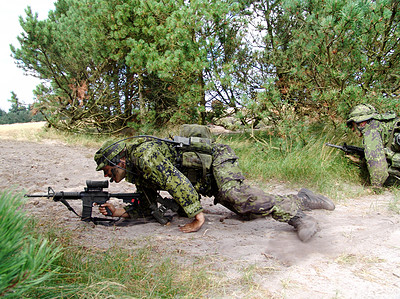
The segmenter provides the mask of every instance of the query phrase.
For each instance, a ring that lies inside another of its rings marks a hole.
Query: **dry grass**
[[[23,123],[4,125],[0,125],[0,139],[7,140],[29,141],[34,142],[44,142],[53,141],[73,145],[91,147],[98,147],[110,137],[106,136],[99,136],[66,132],[59,131],[53,128],[48,128],[45,122],[33,122],[31,123]]]
[[[20,123],[12,124],[0,125],[0,139],[26,140],[35,141],[40,140],[40,134],[43,130],[45,126],[46,122],[33,122],[29,123]]]

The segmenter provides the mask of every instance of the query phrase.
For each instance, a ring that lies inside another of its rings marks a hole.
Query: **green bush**
[[[24,202],[21,194],[13,194],[10,192],[4,191],[0,193],[0,253],[0,296],[12,298],[20,298],[23,293],[52,276],[52,267],[54,262],[60,254],[60,249],[45,239],[34,235],[29,226],[31,219],[20,209]]]

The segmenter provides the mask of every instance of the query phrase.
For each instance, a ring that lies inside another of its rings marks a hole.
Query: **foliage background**
[[[8,112],[4,111],[0,108],[0,124],[4,124],[23,123],[35,121],[43,121],[44,119],[43,115],[40,113],[30,105],[27,106],[20,102],[18,98],[13,91],[9,100],[11,103],[11,107]]]
[[[399,111],[400,59],[399,1],[393,0],[357,0],[353,1],[335,0],[264,0],[260,1],[206,0],[177,1],[141,0],[58,0],[46,20],[38,20],[37,15],[28,8],[20,22],[25,32],[19,36],[19,44],[11,47],[15,59],[26,72],[43,80],[43,84],[37,87],[35,108],[42,112],[51,125],[60,129],[78,132],[107,133],[117,132],[129,127],[137,131],[148,126],[157,128],[182,122],[218,123],[219,119],[230,115],[236,117],[242,126],[279,125],[283,122],[308,121],[329,123],[335,126],[342,123],[351,106],[368,101],[383,110]]]

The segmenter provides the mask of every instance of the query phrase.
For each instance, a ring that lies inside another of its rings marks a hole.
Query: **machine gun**
[[[122,199],[124,203],[129,203],[139,208],[140,208],[140,200],[145,198],[143,193],[110,193],[106,191],[103,191],[103,188],[108,188],[109,184],[108,180],[102,181],[98,181],[86,180],[86,186],[82,192],[56,192],[50,187],[48,187],[48,194],[25,194],[25,197],[45,197],[62,203],[83,221],[89,222],[91,221],[97,225],[100,221],[107,221],[111,222],[116,220],[105,218],[92,217],[92,208],[94,204],[101,205],[107,202],[111,198],[115,198]],[[150,204],[151,214],[156,220],[163,225],[171,220],[164,216],[165,212],[169,209],[175,212],[179,209],[179,206],[173,199],[163,198],[158,194],[156,201],[158,202]],[[82,209],[82,214],[80,215],[70,206],[67,200],[75,200],[77,199],[81,199],[83,204]],[[107,216],[112,216],[111,212],[106,206]],[[159,207],[157,203],[161,205]]]
[[[340,149],[346,153],[347,154],[355,154],[359,156],[360,158],[364,158],[365,156],[364,148],[350,145],[348,145],[345,143],[344,142],[343,146],[327,143],[325,143],[326,146],[330,146],[331,147]]]

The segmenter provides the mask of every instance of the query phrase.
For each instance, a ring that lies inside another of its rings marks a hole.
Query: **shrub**
[[[0,296],[17,298],[34,286],[49,278],[54,273],[51,271],[54,261],[60,256],[60,248],[51,243],[46,239],[34,235],[30,228],[31,220],[20,207],[25,203],[21,194],[13,194],[7,190],[0,193],[0,253]]]

